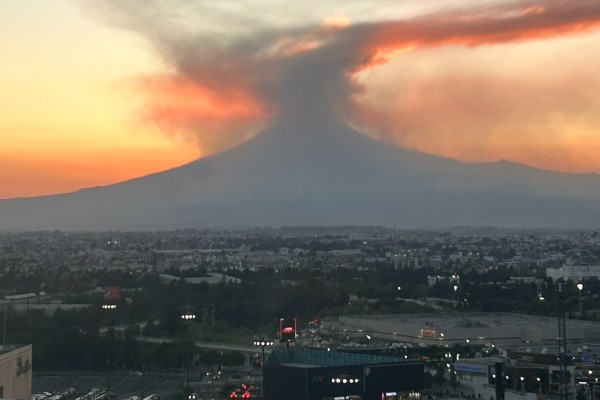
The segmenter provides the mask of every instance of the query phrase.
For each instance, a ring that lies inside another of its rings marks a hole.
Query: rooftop
[[[10,352],[23,347],[27,346],[29,345],[19,344],[7,344],[1,345],[0,343],[0,355],[2,355]]]
[[[275,348],[267,360],[267,365],[294,365],[308,367],[354,366],[355,365],[400,363],[405,361],[395,357],[379,356],[367,354],[361,354],[340,352],[303,348]]]

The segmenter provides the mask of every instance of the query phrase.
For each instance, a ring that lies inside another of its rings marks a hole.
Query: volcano
[[[551,172],[504,161],[490,163],[468,164],[387,144],[362,134],[335,118],[325,116],[279,118],[260,134],[239,146],[173,169],[112,185],[85,189],[72,193],[31,198],[0,200],[0,230],[129,230],[255,226],[314,225],[394,225],[405,228],[440,228],[452,226],[489,226],[523,228],[597,228],[600,220],[600,176],[596,174],[578,174]]]

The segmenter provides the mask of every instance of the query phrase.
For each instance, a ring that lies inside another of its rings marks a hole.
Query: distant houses
[[[226,283],[241,284],[242,280],[239,278],[219,273],[213,272],[208,272],[207,276],[195,277],[187,277],[183,278],[169,274],[161,274],[159,275],[161,282],[165,283],[169,283],[175,281],[183,279],[186,283],[191,284],[198,284],[207,283],[211,285],[222,283]]]

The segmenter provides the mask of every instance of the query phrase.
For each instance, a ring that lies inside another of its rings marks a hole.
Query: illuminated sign
[[[280,325],[279,330],[280,342],[295,342],[296,338],[296,325],[297,323],[296,318],[284,319],[286,318],[280,318]]]
[[[424,337],[431,338],[435,338],[436,336],[436,332],[435,330],[427,329],[421,329],[421,336]]]

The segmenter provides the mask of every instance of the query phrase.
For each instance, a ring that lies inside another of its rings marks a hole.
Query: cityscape
[[[444,231],[399,230],[394,228],[349,226],[345,227],[298,227],[150,232],[47,232],[5,233],[0,236],[0,262],[5,351],[18,342],[20,371],[30,372],[29,389],[35,398],[178,398],[294,398],[279,383],[277,366],[286,365],[285,357],[326,360],[320,370],[379,363],[410,369],[414,379],[397,381],[386,398],[395,399],[408,394],[433,397],[498,397],[492,376],[498,362],[506,368],[505,399],[559,398],[562,389],[582,400],[594,395],[593,386],[600,374],[598,354],[600,350],[600,238],[596,232],[454,228]],[[568,382],[560,387],[559,304],[563,304]],[[311,396],[334,397],[360,395],[351,385],[314,389]]]
[[[264,0],[64,0],[60,1],[0,1],[0,143],[0,400],[595,400],[600,393],[600,25],[599,0],[304,0],[300,2]]]

